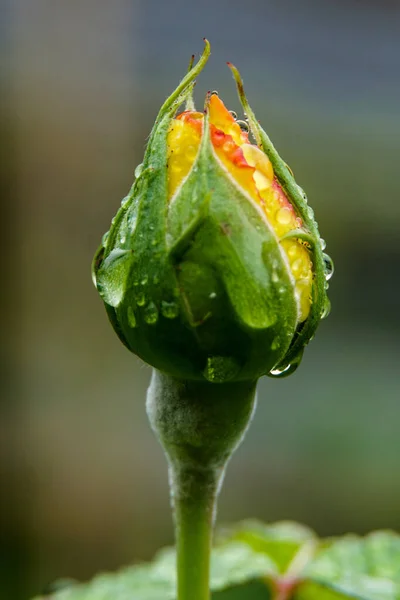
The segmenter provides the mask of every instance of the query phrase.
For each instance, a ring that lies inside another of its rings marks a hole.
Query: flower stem
[[[176,533],[177,555],[178,600],[209,600],[209,577],[212,530],[218,486],[219,477],[212,472],[197,470],[182,470],[176,474],[176,469],[170,468],[170,482],[174,508]]]
[[[182,381],[154,370],[147,398],[147,410],[151,424],[164,449],[169,465],[169,476],[174,513],[177,550],[177,564],[178,600],[210,600],[209,584],[210,558],[213,525],[216,511],[216,501],[228,460],[241,441],[248,426],[254,410],[256,382],[241,382],[218,384],[196,381]]]

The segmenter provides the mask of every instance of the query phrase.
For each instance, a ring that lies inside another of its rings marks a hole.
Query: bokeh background
[[[4,216],[2,220],[3,388],[1,423],[1,599],[25,600],[59,576],[87,579],[97,572],[151,557],[158,547],[173,542],[165,459],[147,423],[143,399],[151,371],[125,349],[112,331],[90,277],[90,260],[130,184],[158,108],[183,75],[192,52],[201,52],[205,35],[211,40],[213,55],[195,90],[200,106],[207,89],[218,89],[230,109],[240,109],[226,60],[240,67],[253,108],[308,195],[337,268],[331,284],[332,314],[322,324],[297,374],[285,381],[261,381],[257,414],[246,440],[230,464],[219,506],[220,523],[252,516],[266,520],[297,519],[324,535],[381,528],[400,528],[400,384],[399,379],[400,209],[399,186],[400,124],[400,10],[398,1],[219,0],[196,2],[149,0],[14,0],[2,8],[3,106],[1,118]]]

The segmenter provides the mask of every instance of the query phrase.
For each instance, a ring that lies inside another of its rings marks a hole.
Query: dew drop
[[[128,322],[129,326],[133,328],[136,327],[137,324],[135,315],[132,306],[129,306],[127,310],[127,314]]]
[[[97,272],[97,286],[103,301],[111,306],[116,307],[120,304],[125,292],[127,279],[130,269],[130,265],[132,258],[132,253],[128,250],[114,249],[102,263],[100,268]]]
[[[126,238],[125,234],[124,236],[123,234],[120,239],[120,242],[122,245],[125,244]]]
[[[151,325],[156,323],[158,319],[158,310],[154,302],[150,302],[144,310],[144,319],[146,323]]]
[[[217,296],[216,292],[212,292],[209,294],[209,298],[211,299],[215,299]]]
[[[198,149],[193,145],[189,145],[191,146],[188,146],[185,153],[185,157],[191,162],[196,158],[198,151]]]
[[[146,275],[148,274],[144,275],[141,281],[141,285],[146,285],[148,281],[148,275]]]
[[[232,110],[229,111],[232,116],[235,120],[237,120],[237,116],[238,116],[236,112]]]
[[[275,270],[272,272],[271,279],[273,283],[277,283],[279,280],[278,272]]]
[[[320,243],[322,250],[325,250],[326,246],[326,241],[322,238],[320,238]]]
[[[308,205],[307,212],[307,213],[310,219],[313,219],[314,217],[314,213],[313,209],[309,206]]]
[[[93,283],[96,288],[97,286],[97,272],[101,265],[104,257],[105,251],[105,247],[102,245],[100,245],[96,252],[92,262],[91,270],[92,278]]]
[[[298,184],[297,186],[298,190],[305,201],[307,201],[307,197],[305,192]]]
[[[240,366],[236,360],[231,357],[221,356],[209,356],[207,360],[206,366],[203,372],[205,378],[209,381],[215,383],[221,383],[233,379],[240,369]]]
[[[271,350],[275,350],[279,348],[280,346],[280,344],[279,337],[276,337],[272,342],[271,346]]]
[[[277,211],[276,218],[279,224],[283,225],[287,225],[291,222],[292,216],[291,210],[287,207],[282,207]]]
[[[171,319],[173,319],[177,317],[179,313],[179,308],[178,304],[174,302],[162,301],[161,304],[161,312],[164,317]]]
[[[146,303],[146,298],[144,293],[142,292],[138,292],[138,293],[136,296],[136,304],[139,306],[144,306]]]
[[[328,317],[330,313],[331,309],[331,304],[329,299],[327,298],[326,298],[324,307],[323,311],[321,315],[321,319],[324,319]]]
[[[300,273],[301,274],[303,267],[303,261],[300,259],[296,259],[291,266],[292,272],[295,277],[299,277]]]
[[[237,120],[236,123],[240,126],[241,130],[247,133],[249,132],[249,125],[246,121],[242,120]]]
[[[137,179],[141,176],[143,169],[143,162],[136,167],[134,174],[136,179]]]
[[[294,175],[293,171],[289,165],[287,164],[285,164],[285,165],[292,177],[294,177]]]
[[[325,268],[325,278],[328,282],[330,280],[334,273],[334,265],[332,260],[329,255],[328,255],[324,253],[323,256]]]
[[[127,196],[124,197],[121,202],[121,207],[127,206],[126,205],[129,201],[130,198],[128,194]]]
[[[281,369],[274,369],[270,371],[270,375],[274,377],[278,377],[288,372],[291,367],[291,364],[288,364],[288,365]]]
[[[279,377],[283,378],[288,376],[295,372],[300,364],[304,353],[304,347],[295,358],[290,361],[290,363],[283,363],[283,365],[276,368],[272,369],[268,375],[271,377]]]

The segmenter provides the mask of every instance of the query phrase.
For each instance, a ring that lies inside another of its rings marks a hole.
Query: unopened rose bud
[[[228,111],[216,93],[208,94],[204,111],[196,111],[190,100],[189,109],[177,114],[179,108],[191,95],[194,80],[208,59],[209,47],[207,43],[203,56],[161,108],[149,140],[143,163],[136,171],[136,180],[113,221],[94,260],[94,279],[115,330],[128,348],[158,370],[183,379],[217,382],[254,380],[263,375],[279,376],[293,372],[300,362],[304,348],[313,336],[319,322],[329,311],[325,285],[333,269],[305,195],[261,128],[247,102],[238,71],[231,65],[248,121],[237,121],[236,116]],[[249,137],[249,129],[258,144],[253,144]]]

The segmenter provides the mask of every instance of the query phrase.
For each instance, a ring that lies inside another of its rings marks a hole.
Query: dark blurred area
[[[212,42],[212,57],[195,90],[200,107],[206,91],[216,89],[229,107],[239,111],[234,83],[225,63],[228,59],[240,68],[253,109],[308,195],[337,270],[331,284],[332,314],[321,326],[297,374],[285,381],[260,381],[258,411],[247,438],[229,466],[219,506],[220,523],[254,516],[267,521],[289,518],[302,521],[324,535],[381,528],[400,528],[400,384],[398,374],[400,227],[399,175],[400,135],[400,11],[399,2],[342,0],[336,2],[259,0],[186,3],[181,0],[93,1],[16,0],[2,11],[2,86],[4,90],[0,129],[2,137],[2,242],[3,394],[1,408],[1,599],[26,600],[56,577],[90,578],[95,572],[150,558],[158,547],[173,542],[165,459],[147,423],[143,398],[151,371],[123,347],[112,330],[90,277],[91,258],[131,182],[159,106],[184,74],[191,53],[202,51],[204,35]]]

